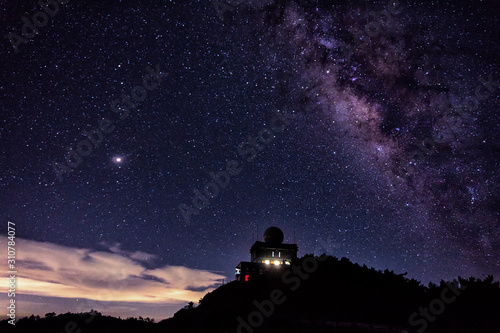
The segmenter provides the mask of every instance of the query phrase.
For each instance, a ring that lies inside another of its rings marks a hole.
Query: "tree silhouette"
[[[417,327],[409,325],[409,316],[423,307],[428,307],[441,299],[445,288],[450,288],[450,283],[460,289],[455,291],[459,295],[445,305],[443,311],[428,323],[428,331],[434,333],[497,332],[500,325],[500,283],[490,275],[483,279],[458,277],[455,281],[442,281],[425,286],[418,281],[389,270],[380,271],[353,263],[346,258],[323,256],[317,260],[311,255],[297,259],[284,282],[283,271],[248,282],[236,281],[228,283],[205,295],[196,307],[190,302],[169,319],[156,323],[148,317],[120,319],[104,315],[93,309],[89,312],[96,317],[87,323],[83,314],[63,314],[47,313],[44,318],[32,316],[16,321],[16,332],[38,332],[43,333],[64,331],[67,324],[73,322],[74,331],[101,333],[115,331],[124,332],[149,332],[190,333],[235,332],[239,323],[237,319],[248,320],[250,314],[265,311],[270,311],[262,316],[262,323],[253,328],[253,333],[266,332],[280,333],[301,332],[331,332],[336,330],[343,332],[368,332],[379,326],[385,329],[400,332],[405,328],[410,333],[417,333]],[[281,304],[270,306],[271,292],[280,290],[285,301]],[[11,332],[11,326],[4,319],[0,324],[0,332]],[[304,271],[304,263],[317,261],[317,266]],[[453,294],[447,291],[446,297],[450,298]],[[301,275],[293,272],[301,269]]]

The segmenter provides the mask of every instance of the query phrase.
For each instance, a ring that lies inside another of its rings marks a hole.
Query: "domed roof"
[[[264,242],[268,243],[281,244],[284,239],[284,235],[280,228],[274,227],[269,227],[264,233]]]

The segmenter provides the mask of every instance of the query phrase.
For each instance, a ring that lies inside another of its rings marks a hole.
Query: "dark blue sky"
[[[30,18],[41,8],[34,1],[1,5],[2,36],[0,96],[1,100],[0,133],[0,210],[3,221],[16,221],[18,238],[69,247],[107,252],[116,242],[125,253],[140,251],[157,257],[143,264],[148,270],[169,265],[221,272],[231,280],[237,263],[248,259],[251,243],[271,224],[280,227],[290,243],[295,232],[300,254],[324,252],[383,270],[387,268],[425,282],[462,276],[499,275],[499,106],[498,9],[488,2],[449,5],[437,0],[433,5],[378,2],[368,7],[361,2],[325,1],[285,1],[266,7],[259,1],[245,2],[219,18],[212,4],[206,1],[187,3],[172,1],[87,1],[64,4],[29,43],[19,45],[17,54],[6,36],[11,31],[21,35],[24,15]],[[186,224],[178,205],[193,206],[194,193],[213,180],[210,175],[226,169],[228,161],[236,161],[241,171]],[[100,127],[108,131],[72,171],[56,176],[54,162],[69,168],[65,156],[87,138],[81,133]],[[143,84],[143,76],[160,68],[162,80],[142,98],[138,89],[136,105],[125,115],[113,112],[113,103]],[[278,111],[283,131],[270,131]]]

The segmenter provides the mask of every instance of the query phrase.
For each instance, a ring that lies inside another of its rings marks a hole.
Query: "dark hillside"
[[[231,332],[418,332],[425,328],[429,332],[492,332],[499,332],[500,322],[500,285],[490,276],[482,280],[461,278],[451,283],[443,281],[438,285],[423,286],[417,281],[387,270],[383,272],[355,264],[344,258],[306,256],[299,259],[288,271],[277,269],[274,275],[248,282],[234,281],[218,288],[201,299],[198,307],[185,308],[177,312],[174,317],[155,324],[149,320],[129,318],[125,320],[94,314],[75,314],[51,315],[38,320],[34,316],[19,321],[14,332],[68,332],[72,333],[91,332],[166,332],[170,333]],[[12,331],[12,326],[3,321],[0,325],[0,332]]]
[[[295,264],[302,269],[292,272],[278,275],[271,279],[245,283],[235,281],[221,287],[204,297],[197,308],[191,310],[185,309],[178,312],[174,317],[159,323],[170,332],[212,332],[235,331],[239,325],[241,332],[248,332],[243,327],[242,321],[249,322],[250,313],[260,312],[264,315],[255,314],[251,317],[256,327],[249,326],[256,332],[310,332],[314,326],[317,331],[332,332],[334,325],[357,325],[369,329],[369,325],[382,328],[415,331],[423,327],[422,318],[417,312],[412,326],[408,317],[422,308],[428,308],[430,303],[436,305],[444,289],[446,299],[454,298],[453,302],[446,304],[442,313],[434,318],[433,322],[428,321],[428,330],[447,332],[498,332],[500,321],[496,314],[500,313],[500,291],[498,283],[492,283],[492,276],[482,281],[473,279],[456,281],[464,291],[456,290],[460,295],[456,297],[449,293],[447,284],[443,281],[438,285],[424,286],[415,280],[411,280],[387,270],[382,272],[352,263],[346,258],[323,257],[321,261],[305,256]],[[281,304],[269,303],[273,291],[282,296],[274,298]],[[314,262],[318,263],[318,268],[314,270]]]

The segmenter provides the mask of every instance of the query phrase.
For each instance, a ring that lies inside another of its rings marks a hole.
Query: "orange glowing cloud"
[[[155,256],[141,251],[133,252],[127,252],[120,249],[117,243],[110,250],[114,252],[95,251],[90,249],[68,247],[49,243],[16,238],[17,293],[29,295],[70,298],[82,298],[101,301],[160,303],[168,303],[179,304],[191,301],[196,302],[208,292],[213,290],[215,286],[224,276],[207,271],[180,266],[167,266],[154,269],[147,269],[143,262],[155,260]],[[6,293],[8,289],[6,285],[0,285],[0,293]],[[6,244],[7,238],[0,235],[0,244]],[[4,268],[0,277],[7,277]]]

